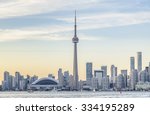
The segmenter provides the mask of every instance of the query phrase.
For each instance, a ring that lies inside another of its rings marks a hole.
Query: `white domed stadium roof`
[[[58,85],[58,83],[55,79],[48,77],[44,78],[41,78],[33,82],[32,85]]]

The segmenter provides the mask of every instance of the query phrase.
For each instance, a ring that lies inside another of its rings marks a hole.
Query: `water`
[[[10,91],[12,92],[0,92],[0,98],[150,98],[150,92],[132,92],[134,91],[130,92],[112,92],[114,91],[110,92],[75,92],[77,91],[71,92],[72,91],[68,92],[56,92],[44,91],[38,92],[40,91],[36,92],[29,92],[31,93],[27,92],[23,91],[24,92],[16,92]]]

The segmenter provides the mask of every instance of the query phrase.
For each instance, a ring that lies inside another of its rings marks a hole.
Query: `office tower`
[[[97,78],[98,82],[98,89],[102,89],[102,81],[103,75],[103,71],[97,70],[94,71],[94,76]]]
[[[115,66],[113,65],[111,65],[111,77],[115,77]]]
[[[4,90],[10,90],[10,85],[9,82],[10,84],[9,72],[5,71],[4,74]]]
[[[86,63],[86,81],[87,85],[91,86],[92,76],[93,78],[92,71],[92,63],[90,62],[88,63]]]
[[[148,82],[149,82],[149,67],[145,67],[145,81]]]
[[[19,84],[20,86],[19,90],[24,91],[26,88],[26,80],[25,79],[21,79],[19,83],[21,84]]]
[[[128,78],[126,77],[128,77],[127,70],[121,70],[121,74],[123,77],[123,82],[122,87],[125,88],[127,87],[127,82]]]
[[[129,75],[127,74],[127,70],[121,70],[121,74],[123,75],[127,75],[125,76]]]
[[[63,82],[65,87],[69,86],[69,71],[65,71],[64,74],[64,82]]]
[[[138,72],[142,71],[142,52],[137,52],[137,66]]]
[[[146,71],[144,70],[140,72],[139,71],[138,78],[138,82],[143,82],[143,84],[146,80]]]
[[[9,75],[9,90],[12,90],[13,88],[13,76],[11,75]]]
[[[111,77],[113,77],[117,76],[117,67],[116,67],[113,65],[111,65]]]
[[[21,83],[23,79],[24,81],[24,76],[21,75],[20,77],[19,84],[19,90],[21,90]]]
[[[6,81],[4,81],[6,80],[2,81],[2,89],[3,91],[8,90]]]
[[[12,89],[15,90],[16,86],[16,81],[14,76],[12,76]]]
[[[102,77],[107,77],[107,66],[101,66],[101,70],[103,71],[103,75],[105,76]]]
[[[110,83],[115,83],[115,78],[117,75],[117,67],[116,67],[113,65],[111,65],[111,74]]]
[[[109,89],[109,77],[103,77],[102,80],[102,90],[104,91]]]
[[[70,75],[69,78],[69,84],[70,90],[73,90],[74,86],[74,79],[73,75]]]
[[[21,79],[21,76],[19,72],[15,72],[15,78],[16,82],[15,80],[16,84],[15,88],[16,86],[16,88],[14,89],[19,90],[20,86],[20,83],[19,83]]]
[[[119,68],[115,67],[115,76],[118,76],[118,69]]]
[[[131,85],[130,83],[131,87],[129,87],[133,90],[135,90],[135,87],[137,83],[138,75],[138,71],[136,70],[132,70],[132,72],[130,74],[130,79]]]
[[[145,82],[149,82],[149,67],[145,67]]]
[[[92,79],[92,87],[93,91],[98,90],[98,79],[94,74],[94,77]]]
[[[73,85],[75,85],[74,89],[77,90],[78,90],[78,81],[79,83],[78,78],[79,80],[78,75],[78,67],[77,54],[77,44],[79,41],[78,37],[77,36],[77,31],[76,18],[76,10],[75,13],[75,19],[74,32],[74,38],[73,36],[72,41],[74,44],[74,57],[73,70],[73,75],[75,80],[75,84]]]
[[[130,57],[130,71],[131,73],[133,69],[134,71],[135,67],[135,58],[134,57]]]
[[[63,74],[62,71],[61,67],[58,71],[58,77],[59,85],[62,86],[63,86],[64,82],[63,84],[64,80]]]
[[[123,88],[123,76],[124,75],[120,74],[117,76],[116,83],[116,87],[119,91],[120,90]]]

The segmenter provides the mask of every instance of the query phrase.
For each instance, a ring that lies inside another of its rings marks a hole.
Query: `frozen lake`
[[[11,92],[0,92],[0,98],[150,98],[150,92],[140,91],[142,92],[135,92],[131,91],[125,92],[117,92],[113,91],[109,92],[81,92],[71,91],[67,92],[63,91],[58,92],[44,91],[38,92],[40,91],[34,92],[24,92],[26,91],[21,92],[17,91],[15,92],[9,91]]]

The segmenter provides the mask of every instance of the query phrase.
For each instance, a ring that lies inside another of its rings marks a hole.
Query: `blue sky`
[[[79,45],[79,73],[82,77],[81,78],[85,79],[85,63],[88,61],[92,61],[96,69],[100,68],[101,65],[108,65],[115,64],[121,69],[129,69],[129,56],[136,56],[137,51],[143,51],[143,67],[147,65],[150,60],[150,56],[149,51],[150,47],[149,42],[150,44],[150,0],[27,0],[0,0],[0,55],[2,56],[0,60],[2,62],[0,65],[1,77],[4,71],[7,70],[13,73],[15,71],[21,71],[25,74],[34,74],[33,72],[45,77],[48,73],[52,73],[57,75],[57,71],[60,66],[65,70],[69,70],[72,74],[72,57],[73,52],[71,40],[73,36],[74,16],[74,11],[76,8],[77,12],[78,36],[80,40]],[[29,69],[25,69],[26,62],[30,63],[29,65]],[[46,67],[47,69],[40,73],[42,67]],[[37,67],[36,63],[39,63],[38,59],[42,61]],[[35,57],[39,57],[36,62]],[[31,56],[30,60],[27,56]],[[31,71],[32,68],[35,71]],[[17,64],[19,59],[19,64]],[[55,63],[58,61],[60,63]],[[36,66],[36,69],[33,68]],[[45,65],[42,63],[46,63]]]

